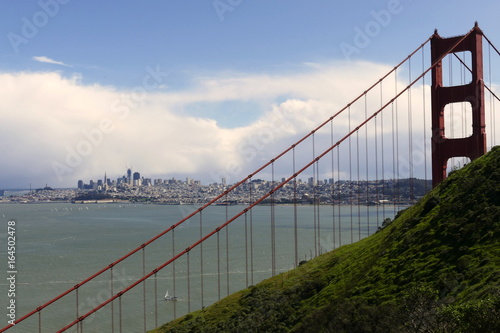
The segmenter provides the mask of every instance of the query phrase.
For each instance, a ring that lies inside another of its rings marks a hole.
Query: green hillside
[[[489,153],[450,175],[446,180],[414,206],[403,211],[392,221],[387,221],[377,233],[357,243],[345,246],[314,259],[289,272],[281,274],[232,295],[203,310],[197,311],[162,326],[153,332],[500,332],[500,148],[495,148]]]

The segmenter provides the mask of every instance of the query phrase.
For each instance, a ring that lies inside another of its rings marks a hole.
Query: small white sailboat
[[[165,296],[164,297],[165,301],[177,301],[178,299],[178,297],[174,296],[169,296],[169,293],[167,289]]]

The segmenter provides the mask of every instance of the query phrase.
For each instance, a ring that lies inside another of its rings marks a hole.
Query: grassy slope
[[[439,308],[442,314],[448,312],[455,323],[474,307],[485,306],[482,302],[497,294],[500,273],[500,149],[493,149],[490,153],[456,172],[414,206],[404,211],[391,223],[375,234],[363,240],[323,255],[291,271],[264,281],[257,285],[234,294],[211,306],[164,325],[153,332],[206,332],[229,331],[280,332],[294,330],[298,332],[343,331],[374,332],[379,330],[412,331],[412,325],[422,325],[422,320],[415,319],[416,308],[428,311],[421,316],[429,320]],[[341,329],[355,323],[360,327]],[[425,325],[437,325],[436,321]],[[455,327],[448,331],[460,330]]]

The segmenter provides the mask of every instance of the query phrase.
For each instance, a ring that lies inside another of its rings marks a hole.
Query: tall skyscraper
[[[108,181],[106,172],[105,171],[103,186],[103,190],[105,193],[108,189]]]
[[[134,172],[133,175],[133,185],[136,186],[140,186],[141,184],[140,177],[140,173],[138,172]]]
[[[130,185],[132,185],[132,170],[129,168],[127,171],[127,183]]]

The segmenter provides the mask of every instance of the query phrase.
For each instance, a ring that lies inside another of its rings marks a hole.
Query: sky
[[[499,45],[498,18],[500,3],[493,1],[368,0],[338,1],[316,0],[167,0],[130,1],[64,0],[15,1],[0,0],[0,189],[52,186],[56,188],[75,187],[77,181],[122,176],[129,166],[149,178],[194,178],[206,184],[217,181],[223,176],[235,182],[289,145],[300,135],[309,131],[360,93],[432,35],[436,28],[442,37],[461,35],[470,30],[476,21],[491,41]],[[289,117],[286,126],[270,126],[270,119],[277,119],[286,113]],[[244,145],[253,147],[255,158],[244,157]],[[371,28],[370,36],[359,36]]]

